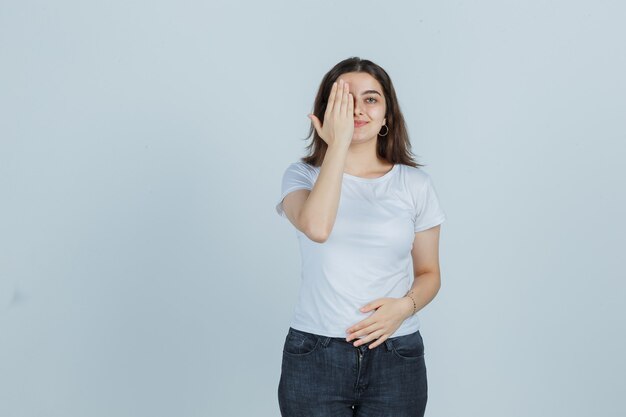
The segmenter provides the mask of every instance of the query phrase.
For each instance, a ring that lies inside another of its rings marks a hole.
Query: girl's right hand
[[[349,84],[340,79],[333,83],[324,115],[324,122],[323,127],[320,121],[314,114],[310,114],[309,116],[319,136],[326,142],[329,147],[336,144],[348,146],[352,140],[354,129],[354,102],[352,94],[349,91]]]

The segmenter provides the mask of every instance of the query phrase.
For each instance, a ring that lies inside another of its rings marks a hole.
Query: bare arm
[[[334,84],[330,94],[326,111],[324,117],[324,125],[314,116],[310,117],[319,135],[328,145],[317,180],[311,190],[297,190],[284,197],[283,206],[286,216],[296,228],[306,234],[311,240],[322,243],[328,239],[334,225],[339,204],[343,174],[347,155],[352,138],[354,126],[354,102],[350,93],[348,84],[340,80]]]
[[[415,302],[415,312],[420,310],[433,300],[441,287],[439,257],[439,241],[441,225],[438,225],[429,229],[415,233],[415,236],[411,253],[413,261],[414,272],[414,281],[411,288],[403,299],[407,301],[407,317],[412,316],[414,308],[412,298]]]
[[[378,339],[378,340],[370,345],[370,349],[378,346],[382,343],[401,326],[401,324],[415,312],[420,310],[435,297],[440,287],[440,278],[438,248],[439,242],[440,224],[429,229],[415,233],[414,241],[411,253],[414,267],[414,281],[411,289],[406,296],[399,298],[392,297],[380,298],[367,304],[360,311],[367,312],[375,310],[372,315],[347,329],[348,335],[345,340],[349,342],[358,337],[365,336],[352,344],[356,346]],[[415,308],[412,301],[415,300]]]
[[[319,243],[326,241],[334,225],[338,208],[341,190],[341,185],[347,152],[347,148],[328,148],[317,180],[311,190],[297,190],[287,195],[282,203],[286,216],[297,229],[304,233],[312,240]]]

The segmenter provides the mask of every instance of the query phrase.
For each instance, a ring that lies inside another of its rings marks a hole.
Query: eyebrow
[[[382,97],[382,93],[381,95],[378,91],[374,90],[367,90],[363,92],[362,91],[361,95],[372,94],[377,94]]]

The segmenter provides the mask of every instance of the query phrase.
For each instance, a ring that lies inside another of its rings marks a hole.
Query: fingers
[[[348,105],[346,117],[350,116],[351,120],[354,116],[354,101],[353,97],[351,93],[349,93],[348,98]]]
[[[329,146],[335,142],[335,138],[338,138],[342,144],[350,143],[347,140],[352,138],[353,123],[354,101],[349,90],[349,83],[339,77],[332,85],[323,119],[323,124],[317,119],[310,117],[318,134]]]
[[[334,82],[331,88],[331,92],[330,92],[327,104],[325,115],[328,115],[332,113],[334,107],[336,92],[338,87],[338,83]]]
[[[380,334],[380,335],[375,338],[377,338],[376,342],[372,343],[369,345],[369,349],[373,349],[378,346],[385,342],[385,341],[388,337],[383,334]]]
[[[319,135],[321,136],[321,133],[322,129],[320,120],[313,114],[309,114],[308,118],[309,117],[312,123],[318,134]]]
[[[380,341],[375,339],[377,339],[381,338],[385,333],[385,330],[381,328],[382,329],[372,330],[367,336],[360,339],[353,344],[356,347],[370,342],[375,340],[377,342],[374,342],[379,344],[383,342]]]
[[[370,324],[370,323],[365,324],[362,326],[358,326],[358,330],[352,332],[345,340],[350,341],[364,335],[367,335],[374,331],[379,329],[380,325],[379,323],[375,322]]]
[[[349,333],[356,333],[360,330],[370,326],[375,323],[375,321],[371,316],[351,327],[346,331]]]
[[[343,94],[345,89],[344,86],[344,82],[341,78],[337,86],[337,90],[335,96],[333,108],[333,113],[341,112],[341,106],[343,98]]]
[[[347,82],[344,82],[343,87],[343,93],[341,97],[341,108],[339,114],[341,117],[345,117],[348,109],[349,90],[349,86]]]

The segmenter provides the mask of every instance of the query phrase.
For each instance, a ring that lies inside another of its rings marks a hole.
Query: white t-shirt
[[[302,263],[300,292],[291,322],[292,328],[329,337],[347,337],[346,330],[375,312],[362,313],[358,310],[369,302],[382,297],[403,297],[410,288],[413,280],[411,249],[415,233],[435,226],[443,222],[446,216],[439,203],[437,194],[430,176],[423,169],[397,163],[391,170],[381,177],[370,179],[359,177],[344,173],[339,204],[335,222],[329,237],[324,243],[317,243],[311,240],[303,233],[295,229],[299,243]],[[282,205],[283,198],[293,190],[312,189],[321,169],[299,161],[289,165],[283,174],[281,198],[275,208],[278,214],[286,218]],[[417,313],[404,321],[391,337],[401,336],[415,332],[421,327]]]

